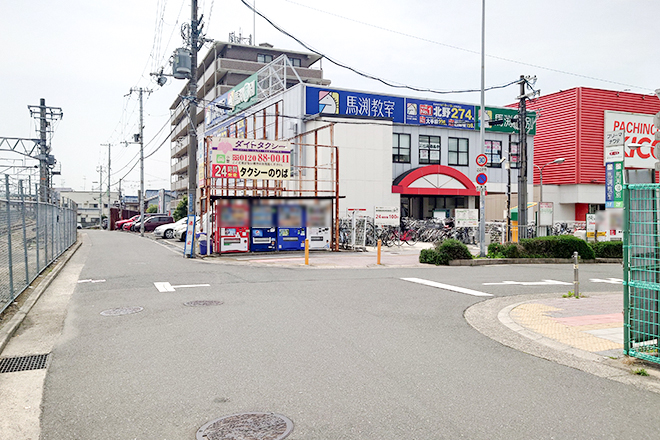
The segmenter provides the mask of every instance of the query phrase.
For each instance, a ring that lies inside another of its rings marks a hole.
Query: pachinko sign
[[[280,141],[258,140],[219,137],[206,137],[210,166],[211,178],[254,179],[260,179],[289,180],[291,176],[291,143]]]
[[[655,134],[658,129],[653,122],[653,115],[640,114],[625,112],[609,111],[605,111],[605,133],[618,131],[621,130],[625,131],[625,168],[642,168],[653,169],[657,160],[654,155],[653,148],[658,142],[655,138]],[[642,145],[638,148],[629,148],[630,143]]]

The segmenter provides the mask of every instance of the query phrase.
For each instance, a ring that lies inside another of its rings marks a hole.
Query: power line
[[[440,42],[376,25],[351,18],[303,4],[290,0],[283,0],[289,3],[325,14],[373,28],[425,42],[450,48],[456,50],[479,55],[479,51],[469,49],[458,46]],[[549,71],[566,75],[588,79],[617,85],[652,91],[653,89],[609,80],[568,71],[539,65],[494,55],[485,54],[485,56],[490,58]]]
[[[394,88],[407,89],[420,92],[425,92],[437,94],[471,93],[481,91],[481,89],[459,90],[445,91],[423,88],[400,84],[395,84],[392,82],[364,72],[340,62],[314,49],[276,24],[262,13],[244,0],[240,0],[244,5],[257,14],[265,20],[278,31],[292,39],[310,51],[324,58],[330,62],[338,66],[351,71],[363,77],[377,81],[387,86]],[[518,79],[503,85],[490,87],[484,90],[492,90],[507,87],[518,82]]]

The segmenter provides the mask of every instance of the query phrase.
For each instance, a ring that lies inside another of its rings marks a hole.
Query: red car
[[[122,225],[122,230],[128,231],[132,230],[132,226],[137,223],[139,223],[141,219],[141,215],[138,215],[128,221]],[[145,218],[147,218],[147,215],[145,215]]]
[[[145,215],[144,227],[144,231],[149,232],[153,231],[158,226],[166,224],[173,223],[173,219],[171,216],[158,214],[153,214],[147,218]],[[139,221],[135,221],[131,226],[131,230],[137,232],[141,230],[141,225]]]
[[[140,215],[138,214],[128,219],[118,220],[120,221],[115,222],[115,229],[122,230],[123,226],[125,223],[135,221]]]

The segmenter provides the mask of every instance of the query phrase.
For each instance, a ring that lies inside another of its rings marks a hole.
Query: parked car
[[[139,223],[141,220],[141,218],[139,214],[122,225],[122,230],[133,230],[133,228],[132,228],[135,223]],[[147,215],[145,215],[146,219]]]
[[[161,225],[155,228],[153,232],[155,237],[164,238],[169,239],[174,238],[174,229],[181,225],[186,225],[187,221],[186,216],[176,222],[167,224]]]
[[[136,219],[140,217],[139,213],[138,215],[134,215],[134,216],[128,219],[118,220],[120,221],[115,222],[115,229],[121,230],[123,229],[123,225],[129,222],[135,221]]]
[[[82,224],[78,222],[77,225],[77,229],[82,229]]]
[[[173,217],[166,215],[158,215],[157,214],[146,218],[144,222],[144,232],[150,232],[156,229],[156,227],[167,224],[173,223]],[[134,223],[132,227],[136,232],[141,230],[141,223]]]

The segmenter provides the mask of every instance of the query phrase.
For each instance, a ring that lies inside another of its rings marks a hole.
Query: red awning
[[[438,165],[430,165],[412,169],[399,176],[393,181],[392,192],[407,195],[440,195],[444,196],[448,195],[461,196],[478,196],[479,194],[472,180],[462,173],[454,168],[448,166]]]

